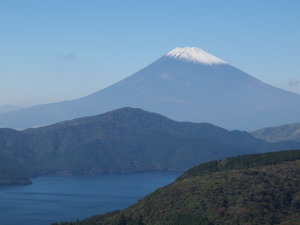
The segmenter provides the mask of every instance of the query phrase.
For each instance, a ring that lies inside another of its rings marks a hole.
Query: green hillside
[[[275,127],[271,127],[258,130],[251,133],[253,136],[269,142],[274,142],[291,140],[300,142],[300,123],[295,123],[291,124],[287,124]]]
[[[26,138],[22,133],[11,129],[0,129],[0,184],[30,184],[31,182],[28,178],[33,175],[31,168],[32,164],[34,160],[30,150],[24,145]]]
[[[126,224],[137,225],[160,225],[164,224],[173,225],[197,225],[232,225],[245,224],[250,225],[265,224],[295,225],[300,223],[300,150],[259,154],[231,158],[219,161],[214,161],[203,164],[188,171],[173,183],[157,190],[123,211],[117,211],[97,216],[92,217],[80,222],[70,223],[60,223],[60,225],[90,225],[94,224],[109,225],[122,225]]]
[[[239,155],[279,150],[300,148],[300,143],[294,142],[288,142],[268,143],[262,140],[255,138],[247,132],[239,131],[231,131],[206,123],[199,123],[177,122],[157,114],[144,111],[140,109],[124,108],[99,115],[72,120],[43,127],[18,131],[10,129],[0,129],[0,158],[7,159],[11,166],[0,162],[2,173],[0,177],[10,177],[6,171],[11,171],[11,167],[16,168],[15,175],[25,177],[54,174],[115,174],[154,171],[183,171],[204,162]]]

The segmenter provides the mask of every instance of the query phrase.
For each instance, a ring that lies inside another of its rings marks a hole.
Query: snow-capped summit
[[[262,82],[216,57],[200,49],[199,48],[176,48],[149,65],[128,77],[108,87],[83,98],[69,101],[35,106],[11,112],[0,113],[0,127],[7,127],[20,129],[24,128],[41,126],[65,120],[88,116],[95,115],[123,107],[129,107],[140,108],[151,112],[155,112],[178,121],[201,122],[208,122],[229,129],[238,129],[251,131],[263,128],[298,122],[300,113],[300,96],[271,86]]]
[[[177,59],[181,59],[186,61],[190,61],[195,63],[208,64],[206,65],[221,64],[226,64],[226,62],[208,53],[201,49],[194,47],[178,47],[166,54],[166,56]]]

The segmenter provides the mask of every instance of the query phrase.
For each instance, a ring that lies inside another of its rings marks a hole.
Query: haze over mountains
[[[21,109],[22,107],[15,106],[11,105],[1,105],[0,108],[0,113],[10,112],[13,111]]]
[[[300,113],[300,95],[288,92],[264,83],[199,48],[176,48],[153,63],[138,72],[119,82],[95,93],[80,99],[50,104],[41,105],[6,113],[0,113],[0,127],[7,127],[19,129],[46,125],[62,121],[85,116],[95,115],[122,107],[134,107],[157,113],[179,121],[202,122],[208,122],[229,129],[235,129],[252,131],[261,128],[289,123],[298,122]]]
[[[237,155],[286,149],[295,149],[300,147],[300,143],[291,141],[271,143],[255,138],[247,132],[239,131],[231,131],[206,123],[199,123],[177,122],[157,114],[144,111],[140,109],[122,108],[104,114],[67,121],[39,128],[34,128],[18,131],[7,128],[0,129],[0,183],[16,182],[21,179],[21,183],[29,182],[23,179],[36,175],[59,174],[87,174],[128,173],[152,171],[164,171],[177,170],[182,171],[205,161]]]
[[[251,133],[253,136],[264,140],[270,142],[285,141],[289,140],[296,141],[300,142],[300,123],[294,123],[290,124],[285,124],[280,126],[274,127],[269,127],[261,129],[258,130]]]

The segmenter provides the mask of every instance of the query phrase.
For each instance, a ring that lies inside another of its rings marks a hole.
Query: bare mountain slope
[[[269,142],[285,141],[289,140],[296,141],[300,142],[300,123],[295,123],[291,124],[285,124],[280,126],[264,128],[253,132],[251,134],[257,138],[259,138]]]

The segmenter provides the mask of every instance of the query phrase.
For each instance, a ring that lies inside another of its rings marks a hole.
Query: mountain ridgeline
[[[300,147],[300,143],[291,141],[271,143],[255,138],[247,132],[239,131],[231,131],[206,123],[177,122],[157,114],[144,111],[140,109],[128,108],[122,108],[101,115],[77,119],[43,127],[27,129],[22,131],[18,131],[10,129],[0,129],[0,155],[2,160],[0,178],[26,177],[51,174],[96,174],[129,173],[151,171],[182,171],[203,162],[237,155],[286,149],[295,149]]]
[[[94,225],[98,224],[105,225],[214,225],[238,225],[242,224],[253,225],[261,224],[268,225],[300,225],[300,150],[294,150],[259,154],[247,155],[209,162],[200,165],[189,170],[180,177],[173,183],[157,190],[126,209],[121,211],[116,211],[101,215],[94,216],[79,222],[67,223],[56,223],[51,225]]]
[[[22,107],[15,106],[11,105],[0,105],[0,113],[3,113],[10,112],[22,109]]]
[[[141,108],[148,111],[155,112],[177,121],[202,122],[208,122],[231,130],[235,129],[251,131],[266,127],[275,126],[283,124],[297,122],[300,114],[300,95],[282,90],[262,82],[246,73],[200,49],[192,47],[175,49],[134,74],[106,88],[90,95],[76,100],[40,105],[5,113],[0,113],[0,127],[6,127],[20,129],[47,125],[76,118],[95,115],[123,107]]]
[[[254,137],[262,139],[269,142],[274,142],[291,140],[292,141],[296,141],[300,142],[300,123],[293,123],[291,124],[287,124],[275,127],[271,127],[265,128],[252,132],[251,133]]]

